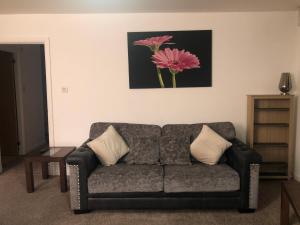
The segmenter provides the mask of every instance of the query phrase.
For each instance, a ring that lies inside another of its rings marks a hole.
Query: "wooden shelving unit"
[[[260,171],[260,178],[268,178],[289,179],[293,177],[295,138],[295,97],[291,95],[248,95],[247,98],[247,143],[256,151],[261,154],[263,161]]]

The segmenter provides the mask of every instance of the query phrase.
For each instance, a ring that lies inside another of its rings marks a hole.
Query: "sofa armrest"
[[[89,148],[83,147],[79,147],[68,156],[66,160],[69,165],[79,165],[81,170],[85,171],[87,177],[95,168],[96,168],[99,163],[99,162],[96,156],[93,151]]]
[[[88,148],[79,147],[67,157],[66,162],[68,163],[70,171],[70,192],[71,208],[74,210],[88,210],[88,189],[87,180],[90,174],[97,166],[99,162],[96,156],[92,150]]]
[[[247,145],[237,139],[232,139],[232,145],[226,152],[228,160],[227,164],[228,163],[231,167],[237,171],[240,177],[241,204],[240,207],[241,210],[256,209],[257,207],[258,195],[259,173],[259,167],[262,161],[261,156]]]

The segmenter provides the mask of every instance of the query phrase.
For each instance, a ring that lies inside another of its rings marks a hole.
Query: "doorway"
[[[0,44],[0,100],[1,104],[0,121],[0,147],[2,166],[4,170],[15,164],[21,157],[33,151],[49,147],[48,117],[46,81],[45,54],[45,49],[43,44]]]

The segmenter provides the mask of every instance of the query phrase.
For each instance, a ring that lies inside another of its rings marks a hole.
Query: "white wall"
[[[278,84],[281,72],[289,71],[295,73],[295,53],[297,26],[297,12],[249,12],[247,13],[178,13],[156,14],[99,14],[77,15],[4,15],[0,16],[1,37],[49,37],[50,44],[54,127],[54,139],[56,145],[78,145],[87,137],[90,124],[96,121],[119,121],[160,124],[223,121],[232,121],[236,126],[239,138],[245,139],[246,123],[246,94],[278,94]],[[196,29],[213,29],[213,88],[203,88],[129,90],[128,80],[127,41],[126,36],[128,31],[198,30]],[[64,86],[69,87],[69,93],[65,94],[60,90]]]
[[[20,153],[25,154],[41,146],[45,145],[48,142],[45,138],[45,119],[43,105],[43,96],[42,77],[43,75],[41,59],[41,51],[39,45],[0,45],[0,50],[2,50],[14,53],[14,57],[16,61],[15,67],[17,99],[17,103],[19,134],[21,144],[20,147]]]
[[[299,22],[297,30],[298,30],[297,39],[297,43],[296,64],[297,68],[296,69],[295,77],[295,81],[294,83],[297,90],[296,95],[297,93],[298,99],[298,104],[297,102],[298,107],[297,112],[298,117],[297,124],[296,144],[295,164],[295,179],[299,181],[300,181],[300,101],[299,95],[300,93],[300,10],[299,13]]]

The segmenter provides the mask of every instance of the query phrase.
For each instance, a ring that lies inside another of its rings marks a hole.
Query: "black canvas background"
[[[172,49],[174,48],[183,49],[197,56],[200,62],[200,68],[184,70],[176,75],[177,87],[211,87],[212,83],[212,30],[202,30],[198,31],[175,31],[153,32],[127,32],[128,44],[129,77],[129,85],[131,89],[144,88],[160,88],[155,65],[152,61],[151,56],[153,54],[147,46],[136,46],[132,43],[135,41],[157,36],[170,35],[174,37],[169,41],[176,44],[165,44],[160,47],[161,50],[168,47]],[[171,79],[171,75],[168,69],[161,69],[163,79],[166,87],[172,87]]]

